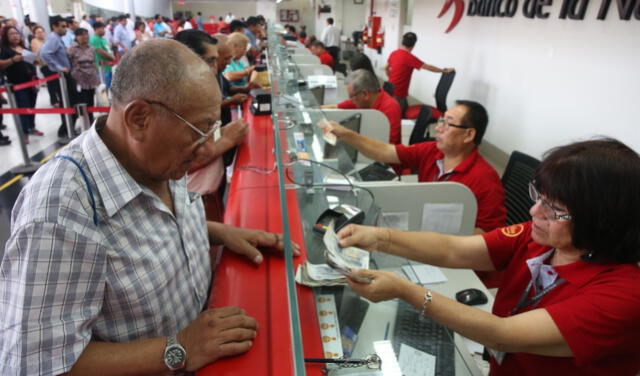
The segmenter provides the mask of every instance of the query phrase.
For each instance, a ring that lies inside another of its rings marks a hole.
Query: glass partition
[[[325,141],[318,123],[326,119],[325,115],[295,64],[290,61],[285,41],[276,34],[274,24],[269,24],[267,60],[272,91],[272,115],[283,225],[288,291],[293,338],[295,371],[296,375],[305,375],[304,358],[296,294],[295,275],[291,254],[290,226],[287,214],[286,194],[294,190],[299,209],[308,261],[313,264],[325,264],[323,239],[313,229],[319,216],[327,209],[343,204],[354,205],[365,213],[364,225],[390,226],[384,219],[371,191],[358,186],[360,180],[356,172],[353,158],[343,146],[332,147]],[[417,310],[402,302],[394,301],[375,304],[360,298],[347,286],[313,287],[316,304],[327,296],[334,298],[344,354],[343,358],[362,359],[375,354],[381,356],[385,348],[394,352],[396,357],[403,343],[435,356],[435,375],[469,375],[471,371],[455,345],[453,334],[447,329],[419,316]],[[372,251],[370,267],[394,271],[406,277],[407,260]],[[329,364],[330,374],[355,374],[372,371],[364,367],[343,368]],[[421,338],[434,337],[426,347]],[[336,356],[330,352],[325,352],[326,359]]]

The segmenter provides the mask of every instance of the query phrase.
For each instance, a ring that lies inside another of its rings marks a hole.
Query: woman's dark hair
[[[142,26],[146,28],[145,25],[145,23],[141,21],[136,21],[134,25],[134,29],[137,30]]]
[[[88,34],[88,30],[83,28],[78,27],[74,32],[75,37],[77,37],[83,35]]]
[[[10,44],[8,36],[9,30],[13,29],[14,30],[20,35],[20,41],[18,45],[23,48],[27,48],[25,46],[24,39],[16,27],[12,26],[6,26],[4,27],[3,27],[0,33],[0,45],[4,47],[9,48],[11,47]]]
[[[565,205],[572,218],[572,241],[574,246],[589,253],[584,259],[591,262],[604,263],[636,263],[640,261],[640,155],[618,140],[607,138],[586,141],[579,142],[555,148],[546,153],[545,158],[536,170],[535,185],[539,192],[551,200]]]
[[[364,54],[359,52],[355,52],[349,61],[350,70],[355,71],[359,69],[364,69],[369,71],[375,75],[375,72],[372,65],[371,60]]]

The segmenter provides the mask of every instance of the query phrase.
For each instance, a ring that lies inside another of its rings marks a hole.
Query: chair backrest
[[[393,83],[386,81],[383,84],[383,90],[388,93],[388,94],[393,96],[394,90],[395,90],[395,86]]]
[[[506,168],[502,177],[502,183],[505,190],[505,205],[507,212],[507,225],[529,221],[531,218],[529,211],[534,204],[529,196],[528,184],[534,179],[535,174],[535,170],[540,163],[538,159],[517,151],[513,151],[510,157]]]
[[[435,94],[436,106],[439,110],[443,113],[447,111],[447,96],[449,91],[451,87],[456,74],[453,70],[452,72],[442,73],[441,77],[436,88]]]
[[[343,74],[345,77],[347,74],[347,65],[343,63],[336,63],[334,66],[334,70],[335,72],[339,72]]]
[[[429,134],[428,130],[429,122],[432,112],[429,106],[425,105],[422,105],[418,116],[416,119],[415,124],[410,137],[409,144],[411,145],[429,140]]]

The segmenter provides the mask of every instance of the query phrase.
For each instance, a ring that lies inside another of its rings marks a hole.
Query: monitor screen
[[[344,149],[351,162],[355,165],[357,159],[358,153],[357,149],[350,145],[339,140],[335,146],[325,142],[324,158],[337,158],[338,152],[340,148]],[[360,133],[362,116],[359,112],[339,122],[341,125],[357,133]]]

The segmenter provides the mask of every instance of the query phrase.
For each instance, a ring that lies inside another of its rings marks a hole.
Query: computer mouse
[[[488,302],[487,296],[480,290],[473,288],[462,290],[456,293],[456,299],[457,301],[467,305],[475,305],[484,304]]]

